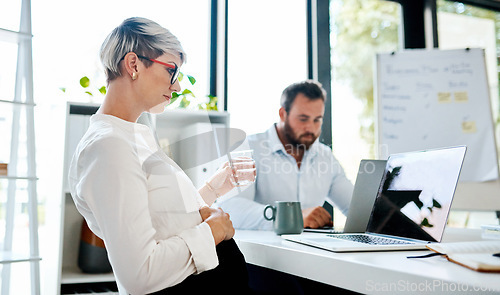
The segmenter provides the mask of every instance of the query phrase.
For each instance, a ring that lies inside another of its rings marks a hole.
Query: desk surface
[[[438,293],[469,294],[479,292],[483,294],[500,294],[500,273],[482,273],[471,270],[448,261],[443,257],[438,256],[424,259],[409,259],[405,257],[412,255],[422,255],[431,252],[427,251],[358,252],[354,253],[336,253],[303,245],[285,240],[278,236],[273,231],[256,231],[236,230],[235,240],[249,263],[264,267],[365,294],[390,293],[396,294],[407,293]],[[447,228],[442,242],[472,241],[481,239],[479,230]]]

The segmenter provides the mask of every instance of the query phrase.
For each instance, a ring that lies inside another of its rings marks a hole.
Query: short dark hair
[[[283,107],[288,114],[295,99],[300,92],[304,95],[310,100],[314,100],[321,99],[324,103],[326,99],[326,91],[319,82],[311,80],[304,80],[306,81],[297,82],[292,84],[285,88],[282,93],[281,100],[281,107]]]

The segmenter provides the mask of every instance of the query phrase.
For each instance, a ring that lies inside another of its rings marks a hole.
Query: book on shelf
[[[7,175],[8,173],[8,164],[6,163],[0,163],[0,175]]]
[[[457,242],[451,243],[436,243],[428,244],[426,247],[435,252],[443,255],[450,261],[473,270],[481,272],[500,272],[500,257],[492,255],[495,254],[500,253],[500,241],[489,241]]]

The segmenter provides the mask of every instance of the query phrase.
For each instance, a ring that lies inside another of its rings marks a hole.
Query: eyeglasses
[[[177,81],[180,71],[177,65],[175,63],[174,65],[170,64],[160,61],[139,55],[136,55],[140,58],[148,60],[165,66],[169,68],[168,71],[170,73],[171,77],[171,81],[170,81],[172,85]]]

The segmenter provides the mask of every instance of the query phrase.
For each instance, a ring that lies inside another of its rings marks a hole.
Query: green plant
[[[94,93],[89,89],[90,85],[90,80],[87,76],[83,76],[85,77],[80,78],[79,85],[85,89],[85,93],[89,95],[90,96],[94,96]],[[100,86],[102,87],[97,88],[98,92],[103,95],[105,95],[107,91],[105,86]],[[61,86],[60,90],[65,93],[66,92],[66,88],[62,87]]]
[[[195,107],[192,103],[199,99],[190,89],[186,87],[182,87],[183,89],[181,93],[173,92],[171,101],[168,107],[176,105],[173,103],[180,99],[180,100],[176,107],[179,108],[192,108],[202,110],[211,110],[218,111],[217,102],[217,97],[210,95],[205,96],[209,100],[204,102],[203,101],[199,102]],[[181,83],[186,82],[184,77],[187,77],[187,81],[189,84],[185,83],[188,87],[192,86],[196,83],[196,79],[192,76],[188,75],[185,75],[181,72],[178,78],[180,84]]]
[[[208,95],[209,101],[205,103],[199,104],[199,107],[200,109],[217,111],[218,110],[218,106],[217,105],[218,99],[216,96]]]

